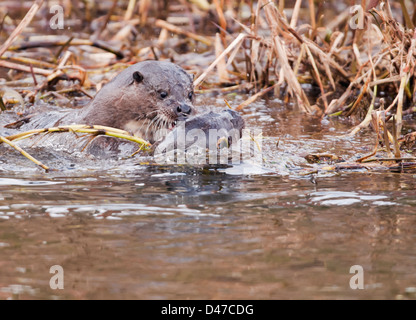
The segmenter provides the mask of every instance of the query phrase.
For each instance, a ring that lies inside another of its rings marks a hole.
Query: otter
[[[228,148],[240,140],[245,124],[243,119],[237,111],[227,109],[220,112],[210,112],[195,116],[185,121],[178,122],[177,126],[160,142],[155,143],[152,148],[155,159],[158,163],[165,164],[173,161],[179,164],[183,164],[188,161],[194,164],[205,164],[208,159],[209,164],[228,163],[228,158],[233,155],[228,151],[218,153],[218,149]],[[241,151],[240,147],[236,147],[235,151]]]
[[[238,129],[239,136],[244,125],[242,118],[231,112],[202,114],[194,119],[197,113],[193,105],[194,99],[193,77],[180,67],[174,63],[163,61],[148,60],[130,66],[117,75],[98,92],[90,103],[80,110],[71,110],[64,116],[62,111],[45,113],[38,116],[32,116],[29,120],[21,129],[25,130],[74,124],[101,125],[121,129],[129,132],[156,145],[162,142],[165,137],[180,123],[185,123],[186,132],[197,127],[207,132],[211,129]],[[91,154],[100,157],[109,155],[107,151],[118,153],[121,145],[126,153],[125,145],[138,147],[134,144],[113,138],[100,136],[89,143],[86,151]],[[53,141],[68,147],[68,141],[66,136]],[[85,142],[78,146],[84,150]]]
[[[179,123],[164,139],[153,146],[156,152],[163,152],[164,150],[175,149],[182,143],[182,147],[185,151],[193,147],[198,147],[206,149],[218,148],[218,143],[225,139],[225,145],[230,146],[241,138],[245,124],[243,119],[237,111],[227,109],[220,112],[210,112],[195,116]],[[180,143],[179,139],[183,139]]]
[[[177,65],[170,62],[160,61],[143,61],[129,67],[119,74],[99,91],[89,105],[76,116],[75,122],[80,124],[101,125],[122,129],[153,143],[162,137],[164,129],[171,130],[179,120],[185,120],[195,113],[193,105],[194,98],[193,79],[186,71]]]

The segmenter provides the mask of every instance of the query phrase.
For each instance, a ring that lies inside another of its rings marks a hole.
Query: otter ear
[[[142,74],[139,72],[137,71],[133,73],[133,77],[136,82],[138,83],[142,82],[144,78]]]

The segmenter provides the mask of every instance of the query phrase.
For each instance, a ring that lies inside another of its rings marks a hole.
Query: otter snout
[[[191,106],[187,104],[182,104],[176,108],[175,112],[178,118],[186,118],[190,113],[191,115],[192,110],[192,106]]]

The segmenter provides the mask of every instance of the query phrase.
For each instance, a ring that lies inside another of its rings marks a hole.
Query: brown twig
[[[0,58],[4,54],[19,35],[27,26],[31,21],[44,2],[44,0],[36,0],[35,2],[30,9],[23,19],[9,37],[5,42],[0,48]]]
[[[31,67],[15,63],[3,60],[0,60],[0,67],[4,67],[10,69],[12,69],[25,72],[30,73],[38,74],[45,76],[49,76],[51,73],[52,75],[52,71],[39,68],[31,68]]]

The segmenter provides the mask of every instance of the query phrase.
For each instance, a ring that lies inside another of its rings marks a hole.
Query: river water
[[[351,127],[351,123],[302,115],[295,109],[273,100],[252,104],[243,113],[248,127],[260,128],[263,132],[262,148],[264,163],[260,166],[242,164],[226,169],[185,166],[159,166],[145,163],[139,158],[123,160],[91,160],[59,154],[54,150],[41,151],[33,150],[33,154],[57,170],[46,173],[8,147],[2,146],[0,150],[0,299],[337,299],[414,299],[416,295],[416,200],[415,196],[416,178],[414,174],[364,171],[344,172],[320,172],[314,175],[301,175],[302,170],[315,170],[319,165],[309,165],[304,158],[305,154],[324,152],[352,159],[371,152],[375,137],[370,131],[348,139],[339,137]],[[362,266],[364,289],[353,290],[350,286],[350,268],[356,265]],[[52,289],[50,267],[60,265],[64,272],[64,289]],[[223,105],[220,98],[201,98],[199,103]],[[238,105],[239,100],[230,96],[228,101]]]

